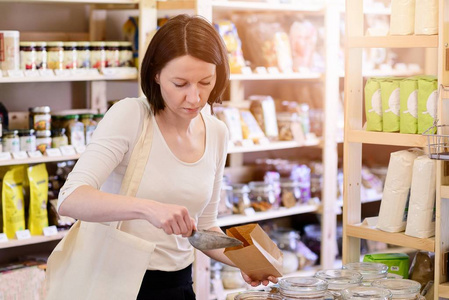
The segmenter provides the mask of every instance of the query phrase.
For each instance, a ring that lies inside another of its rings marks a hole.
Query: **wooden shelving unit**
[[[54,235],[50,236],[31,236],[30,238],[22,240],[12,239],[11,239],[6,242],[4,242],[0,243],[0,250],[22,246],[27,246],[42,243],[60,240],[61,239],[67,234],[68,230],[63,230],[65,231],[58,231],[58,233]]]

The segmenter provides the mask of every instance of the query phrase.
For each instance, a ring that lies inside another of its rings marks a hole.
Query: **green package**
[[[398,132],[400,128],[400,118],[399,120],[400,112],[400,88],[399,84],[400,82],[398,78],[391,78],[380,81],[381,93],[382,108],[383,120],[383,124],[382,128],[384,132]]]
[[[421,134],[434,125],[434,121],[436,117],[437,109],[437,101],[438,97],[437,93],[438,85],[436,77],[430,76],[424,76],[419,78],[418,83],[418,133]],[[436,128],[432,129],[434,130],[427,132],[431,134],[436,133]]]
[[[367,124],[366,131],[382,131],[382,112],[381,93],[379,81],[378,82],[379,78],[371,78],[367,80],[364,91],[365,91],[365,111]]]
[[[418,82],[417,78],[408,78],[400,81],[400,133],[415,134],[417,133],[417,129],[418,103]]]
[[[401,276],[405,279],[408,279],[409,265],[409,255],[402,253],[383,253],[385,254],[379,253],[381,254],[369,254],[364,256],[363,262],[382,263],[388,266],[388,273],[395,274]]]

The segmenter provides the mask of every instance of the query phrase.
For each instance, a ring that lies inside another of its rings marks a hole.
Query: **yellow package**
[[[30,231],[31,235],[42,235],[44,227],[48,227],[48,216],[47,212],[48,192],[48,175],[45,164],[41,164],[29,167],[28,167],[27,171],[28,175],[30,190],[30,199],[29,210],[28,227]]]
[[[2,188],[2,204],[3,226],[3,230],[9,239],[14,238],[16,231],[23,230],[25,229],[25,216],[23,191],[24,171],[24,166],[16,166],[7,171],[3,179]]]

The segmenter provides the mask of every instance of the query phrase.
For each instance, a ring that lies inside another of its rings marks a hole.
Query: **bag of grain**
[[[391,78],[380,81],[382,105],[383,124],[382,128],[384,132],[398,132],[400,128],[399,113],[400,115],[400,89],[399,85],[400,79],[398,78]]]
[[[392,0],[391,3],[390,29],[390,35],[410,35],[414,33],[415,13],[415,0]]]
[[[367,80],[365,87],[365,111],[367,124],[366,131],[382,131],[382,110],[381,93],[380,86],[379,82],[380,78],[371,78]]]
[[[418,133],[421,134],[433,125],[437,113],[438,85],[436,77],[432,76],[424,76],[419,78],[418,83]],[[428,133],[432,134],[436,132],[436,127],[432,132]]]
[[[406,78],[400,82],[400,133],[415,134],[417,133],[418,95],[418,83],[417,78]]]

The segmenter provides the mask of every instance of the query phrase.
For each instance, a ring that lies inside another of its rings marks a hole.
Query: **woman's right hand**
[[[148,221],[156,227],[164,230],[165,234],[172,234],[181,235],[184,237],[188,237],[192,235],[192,231],[196,229],[195,220],[190,216],[188,211],[186,207],[178,205],[161,203],[157,202],[153,202],[151,212]]]

